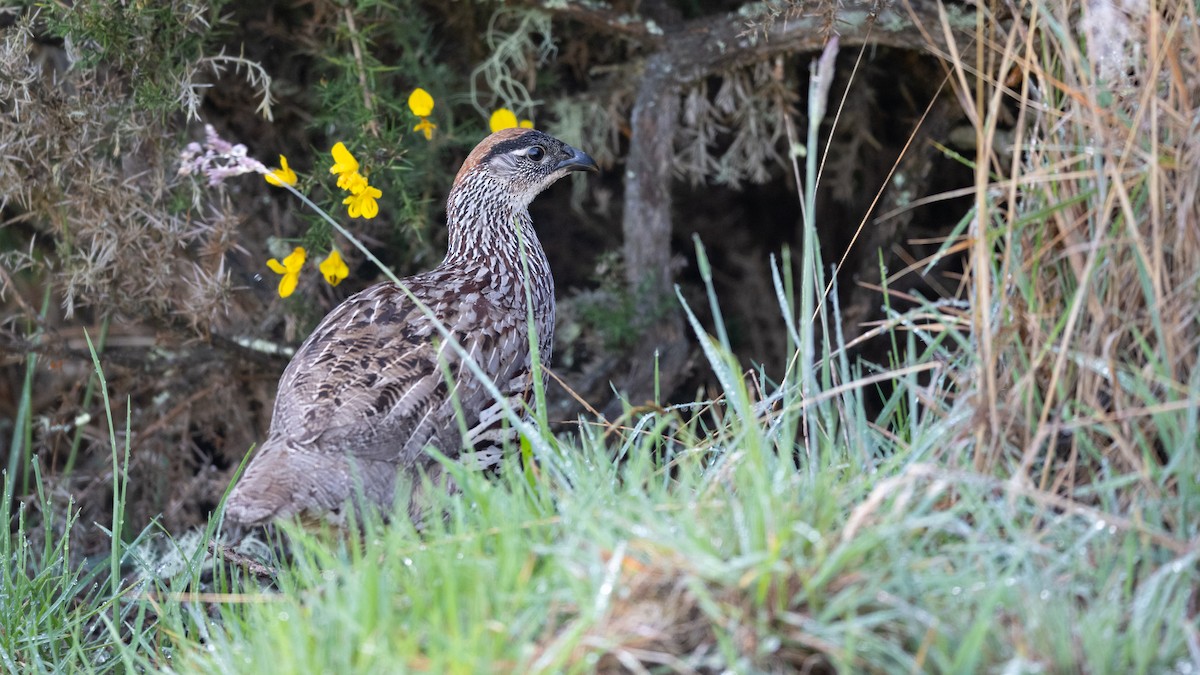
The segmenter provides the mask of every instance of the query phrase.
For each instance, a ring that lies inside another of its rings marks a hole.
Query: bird
[[[268,434],[228,496],[224,514],[235,523],[254,527],[289,518],[343,525],[349,510],[369,506],[390,514],[398,505],[397,485],[409,485],[409,517],[420,518],[422,473],[447,489],[441,467],[425,449],[430,445],[448,457],[485,466],[499,464],[506,433],[504,404],[493,396],[446,339],[446,330],[497,386],[506,404],[519,411],[532,400],[533,374],[529,324],[534,325],[539,358],[548,364],[552,351],[555,307],[554,284],[547,257],[536,235],[528,206],[538,194],[571,172],[599,170],[589,155],[543,132],[526,128],[500,130],[484,138],[467,156],[455,178],[447,199],[448,249],[442,262],[431,270],[393,282],[384,281],[351,296],[328,313],[297,350],[280,379]]]

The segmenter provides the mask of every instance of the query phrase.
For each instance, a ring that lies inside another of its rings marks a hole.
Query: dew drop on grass
[[[1044,588],[1039,594],[1039,598],[1044,601],[1050,599],[1050,592]]]
[[[1106,528],[1107,524],[1102,518],[1096,522],[1092,527],[1097,531],[1101,531]]]
[[[287,611],[282,611],[277,614],[279,621],[286,622],[290,620],[290,616]]]
[[[954,586],[951,590],[951,594],[955,596],[957,596],[961,594],[962,590],[962,588],[958,586]]]
[[[403,559],[403,562],[406,567],[412,567],[413,563],[412,559],[407,557]]]

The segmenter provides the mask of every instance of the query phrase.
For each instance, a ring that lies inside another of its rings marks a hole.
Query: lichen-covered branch
[[[670,176],[674,150],[672,141],[678,121],[680,100],[669,53],[664,51],[654,55],[648,61],[633,109],[631,124],[633,143],[644,142],[635,150],[632,146],[626,161],[624,213],[624,242],[628,281],[631,289],[640,289],[648,276],[655,297],[659,297],[670,288],[672,274],[669,268],[671,220]]]
[[[654,47],[663,44],[664,31],[652,20],[618,10],[606,2],[587,0],[566,1],[562,0],[529,0],[520,4],[544,11],[556,17],[577,21],[602,33],[608,33],[628,39],[648,47]]]

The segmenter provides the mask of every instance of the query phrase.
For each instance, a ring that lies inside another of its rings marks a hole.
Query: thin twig
[[[248,556],[235,552],[227,546],[211,539],[208,543],[208,549],[212,555],[219,556],[232,563],[242,568],[259,579],[274,581],[278,575],[278,571],[271,567],[259,562]]]
[[[381,137],[377,121],[375,117],[375,108],[373,98],[368,83],[367,74],[360,42],[361,36],[356,26],[352,9],[347,6],[344,11],[350,36],[350,40],[355,60],[358,77],[363,97],[363,103],[370,116],[367,122],[367,128],[375,138]]]
[[[161,593],[150,592],[134,596],[134,600],[146,600],[156,606],[157,611],[162,612],[160,603],[164,601],[174,603],[193,602],[211,604],[254,604],[278,602],[287,599],[283,595],[275,593],[258,593],[252,594],[230,593],[192,592],[167,592]]]

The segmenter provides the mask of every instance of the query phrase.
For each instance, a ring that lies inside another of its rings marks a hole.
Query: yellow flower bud
[[[344,199],[342,203],[348,205],[348,213],[351,218],[356,218],[360,216],[366,219],[372,219],[377,215],[379,210],[376,199],[382,196],[381,191],[368,185],[363,190]]]
[[[431,123],[428,118],[421,118],[421,121],[413,127],[414,131],[422,131],[427,141],[432,139],[433,130],[436,129],[436,125]]]
[[[326,259],[319,266],[320,271],[330,285],[336,286],[344,279],[348,276],[349,270],[347,266],[336,249],[332,249]]]
[[[408,102],[409,107],[412,113],[419,118],[423,118],[427,117],[431,114],[434,107],[434,100],[430,94],[425,90],[421,88],[416,88],[410,95]]]
[[[339,175],[354,174],[359,171],[359,163],[341,141],[332,147],[331,153],[335,163],[330,169],[330,173]]]
[[[281,298],[287,298],[293,293],[298,283],[299,276],[306,260],[307,253],[303,247],[295,247],[292,253],[285,258],[282,263],[273,258],[267,261],[268,267],[277,274],[282,275],[278,288],[278,292]]]
[[[291,186],[295,186],[298,180],[295,172],[289,168],[287,160],[283,154],[279,156],[281,168],[274,169],[269,173],[264,175],[265,180],[272,185],[281,187],[285,184]]]
[[[518,127],[518,122],[514,112],[506,108],[500,108],[492,113],[489,124],[490,128],[493,133],[503,129]]]

